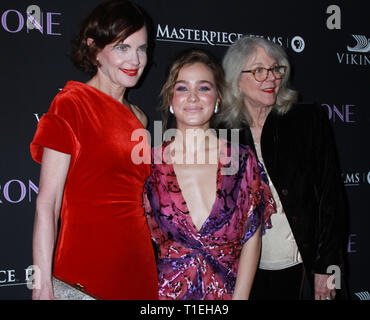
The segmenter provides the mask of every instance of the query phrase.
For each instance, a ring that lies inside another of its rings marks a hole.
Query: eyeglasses
[[[256,81],[261,82],[265,81],[267,79],[269,71],[271,71],[277,81],[283,78],[284,78],[287,68],[286,66],[274,66],[270,68],[268,68],[258,67],[254,69],[250,70],[244,70],[240,72],[245,73],[252,73]]]

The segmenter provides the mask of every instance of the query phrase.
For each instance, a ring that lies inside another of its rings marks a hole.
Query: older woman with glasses
[[[297,92],[288,88],[290,66],[283,48],[275,43],[261,38],[243,37],[233,44],[226,53],[223,63],[226,75],[227,89],[224,96],[223,109],[218,118],[219,127],[240,128],[240,143],[248,145],[255,151],[260,162],[264,165],[269,177],[269,183],[277,205],[277,214],[272,215],[272,228],[268,230],[262,239],[262,248],[259,266],[251,295],[256,299],[299,299],[308,297],[323,300],[335,299],[339,283],[332,284],[329,273],[331,269],[340,272],[343,262],[346,206],[333,135],[326,115],[320,107],[312,104],[297,104]]]

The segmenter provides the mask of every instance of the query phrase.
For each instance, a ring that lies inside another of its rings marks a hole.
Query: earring
[[[214,110],[215,115],[218,111],[218,103],[216,103]]]
[[[172,106],[172,104],[169,108],[170,113],[173,114],[174,114],[174,111]]]

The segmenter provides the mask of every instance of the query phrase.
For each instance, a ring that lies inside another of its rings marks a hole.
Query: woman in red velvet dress
[[[86,83],[70,81],[54,99],[48,112],[40,121],[31,148],[32,157],[41,164],[39,191],[36,206],[33,246],[34,265],[38,266],[32,299],[157,299],[158,294],[155,261],[149,233],[142,207],[142,193],[145,180],[149,173],[149,164],[134,164],[131,158],[131,151],[137,142],[130,141],[133,130],[145,127],[148,122],[143,112],[125,99],[126,88],[135,86],[147,64],[147,24],[141,9],[127,1],[112,0],[96,7],[83,24],[80,34],[74,44],[73,58],[76,65],[94,76]],[[60,217],[60,229],[58,234],[58,221]]]

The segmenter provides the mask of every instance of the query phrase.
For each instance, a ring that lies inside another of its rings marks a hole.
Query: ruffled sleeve
[[[75,107],[72,101],[68,99],[62,99],[57,96],[54,100],[47,114],[42,116],[38,124],[36,132],[30,146],[31,156],[36,162],[41,163],[44,147],[45,147],[64,153],[72,155],[71,163],[73,162],[80,148],[80,145],[75,131],[77,126],[75,121],[74,108]]]
[[[276,205],[269,187],[266,173],[261,163],[257,161],[255,154],[249,148],[249,153],[244,174],[242,185],[249,193],[249,203],[244,213],[246,216],[246,225],[242,243],[244,244],[247,240],[253,236],[257,229],[261,226],[261,234],[263,235],[266,229],[272,228],[271,219],[271,215],[276,213]]]
[[[146,183],[144,187],[143,199],[144,213],[146,217],[147,223],[150,230],[152,241],[158,244],[160,243],[163,236],[162,232],[156,220],[155,214],[154,213],[152,209],[152,203],[150,203],[159,199],[155,198],[152,197],[155,197],[153,190],[153,187],[151,183],[151,177],[149,177],[146,182]]]

